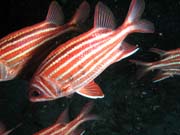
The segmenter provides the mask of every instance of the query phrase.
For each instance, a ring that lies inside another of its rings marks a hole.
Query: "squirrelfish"
[[[152,33],[154,29],[153,24],[148,21],[140,19],[144,9],[145,5],[143,0],[132,0],[127,16],[123,24],[119,28],[115,29],[114,17],[110,9],[100,2],[96,5],[94,19],[94,27],[90,30],[78,36],[73,38],[62,44],[50,53],[47,57],[38,68],[31,81],[30,88],[29,97],[31,101],[35,102],[40,101],[44,101],[56,99],[60,97],[68,96],[76,92],[77,93],[86,97],[91,98],[103,98],[104,95],[101,89],[93,80],[109,66],[114,63],[119,61],[133,54],[138,50],[138,46],[133,46],[125,42],[124,40],[128,34],[135,32],[146,33]]]
[[[26,65],[29,61],[39,50],[41,46],[47,45],[48,42],[51,41],[57,37],[64,33],[72,30],[77,29],[77,24],[84,22],[87,17],[88,17],[89,11],[89,6],[87,2],[82,3],[72,19],[72,20],[65,24],[63,24],[64,17],[61,8],[58,4],[57,2],[53,1],[50,5],[46,19],[43,21],[34,25],[26,27],[14,32],[9,34],[1,39],[0,40],[0,81],[5,81],[10,80],[14,78],[19,75],[22,70]]]
[[[155,48],[153,48],[149,50],[153,52],[154,52],[160,55],[160,60],[152,62],[145,62],[134,60],[130,60],[130,61],[139,65],[143,66],[144,67],[140,69],[138,73],[140,79],[143,75],[149,71],[159,70],[159,72],[157,76],[153,78],[153,82],[157,82],[166,79],[175,75],[180,75],[180,48],[178,48],[174,50],[166,51]]]
[[[68,117],[68,109],[65,110],[59,117],[55,123],[51,126],[47,128],[43,129],[38,132],[32,135],[83,135],[85,131],[82,129],[77,127],[80,126],[84,121],[95,120],[99,118],[96,115],[88,114],[92,108],[92,102],[88,102],[83,108],[79,115],[73,120],[69,122],[67,121]]]

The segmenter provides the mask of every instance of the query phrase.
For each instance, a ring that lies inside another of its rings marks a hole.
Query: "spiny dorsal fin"
[[[99,3],[97,4],[95,9],[94,26],[96,28],[100,27],[114,29],[116,27],[115,23],[115,19],[113,14],[110,9],[101,2],[97,2]]]
[[[71,18],[70,24],[73,24],[77,25],[78,24],[79,25],[83,23],[88,17],[89,16],[90,8],[89,3],[86,1],[85,1],[80,4],[82,5],[80,5],[72,19]]]
[[[69,118],[68,114],[69,108],[67,107],[60,115],[56,121],[56,123],[65,124],[67,124],[69,122]]]
[[[49,7],[48,13],[46,17],[46,21],[50,22],[57,25],[62,25],[64,22],[64,16],[62,10],[60,6],[56,1],[52,1]]]
[[[98,98],[103,98],[104,96],[104,95],[100,87],[93,81],[91,82],[83,88],[77,91],[76,92],[81,95],[86,97],[95,99]]]

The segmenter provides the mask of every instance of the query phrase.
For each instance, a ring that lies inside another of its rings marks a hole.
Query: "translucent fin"
[[[47,21],[54,24],[58,25],[62,25],[64,22],[64,17],[61,7],[59,5],[56,1],[52,1],[49,7],[48,13],[46,17],[46,21]]]
[[[92,120],[96,120],[99,118],[95,115],[91,114],[88,113],[92,110],[93,104],[93,102],[88,102],[83,108],[80,113],[71,123],[73,123],[73,125],[69,125],[70,127],[73,126],[74,127],[74,131],[71,132],[74,133],[72,132],[76,133],[76,128],[82,123],[86,121]],[[84,134],[84,132],[83,131],[78,133],[80,133],[80,135]]]
[[[110,9],[101,2],[98,2],[97,6],[96,4],[94,19],[94,28],[102,27],[103,28],[107,28],[114,29],[116,25],[115,26],[115,21],[114,16]]]
[[[126,42],[123,42],[120,48],[120,51],[122,51],[122,54],[121,55],[123,56],[119,56],[121,57],[116,60],[118,61],[124,59],[124,58],[128,57],[138,51],[140,49],[138,47],[130,44]]]
[[[171,73],[165,72],[160,72],[157,76],[153,78],[153,82],[155,83],[163,80],[173,76]]]
[[[128,24],[132,23],[139,20],[140,19],[145,8],[145,4],[144,0],[132,0],[129,8],[127,16],[125,20],[125,23]]]
[[[156,48],[151,48],[150,51],[158,54],[162,57],[166,55],[167,54],[166,51]]]
[[[130,29],[134,32],[146,33],[150,33],[154,32],[154,25],[150,22],[146,20],[140,20],[142,14],[144,10],[145,6],[144,0],[132,0],[131,4],[130,5],[128,13],[123,25],[124,26],[130,25],[134,26]]]
[[[84,1],[79,7],[77,10],[75,14],[69,23],[69,24],[74,25],[72,24],[76,25],[80,25],[81,24],[88,18],[90,10],[90,7],[87,1]]]
[[[143,77],[147,72],[151,70],[151,67],[152,63],[150,62],[143,62],[135,60],[128,60],[131,62],[136,64],[137,65],[143,66],[140,68],[139,69],[137,72],[137,79],[139,79]]]
[[[56,123],[65,124],[67,124],[69,122],[69,118],[68,114],[69,108],[67,107],[60,115],[56,121]]]
[[[98,98],[103,98],[104,96],[104,95],[100,87],[99,87],[94,81],[90,83],[83,88],[75,92],[81,95],[86,97],[95,99]]]
[[[149,21],[142,19],[144,20],[141,20],[137,22],[136,21],[133,25],[133,29],[131,29],[135,32],[144,33],[153,33],[154,31],[154,25]]]

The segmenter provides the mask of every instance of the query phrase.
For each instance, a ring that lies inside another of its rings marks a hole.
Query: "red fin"
[[[76,92],[81,95],[86,97],[95,99],[98,98],[103,98],[104,96],[104,95],[100,87],[93,81],[91,82],[83,88],[77,91]]]
[[[119,57],[117,58],[115,62],[117,62],[133,54],[139,50],[140,49],[136,47],[138,46],[135,46],[131,45],[126,42],[123,42],[120,48],[117,53],[120,53]]]
[[[56,123],[65,124],[67,124],[69,122],[69,118],[68,114],[69,108],[67,107],[60,115],[56,121]]]
[[[87,1],[84,1],[79,7],[76,12],[72,19],[69,23],[69,24],[80,25],[81,24],[88,18],[90,10],[90,7]]]
[[[48,13],[46,17],[46,21],[50,22],[57,25],[62,25],[64,21],[64,16],[61,8],[57,2],[56,1],[52,1],[49,7]]]
[[[166,72],[161,73],[163,72],[159,73],[156,77],[153,78],[153,82],[155,83],[163,80],[173,76],[173,74]]]
[[[98,2],[98,4],[96,6],[94,18],[94,27],[96,28],[100,27],[114,29],[116,25],[115,26],[115,21],[114,16],[110,9],[103,4],[104,3]]]
[[[132,1],[129,8],[128,14],[123,25],[128,25],[133,24],[132,30],[135,32],[147,33],[151,33],[154,32],[154,27],[152,23],[146,20],[140,20],[140,18],[144,10],[145,6],[144,0],[132,0]]]

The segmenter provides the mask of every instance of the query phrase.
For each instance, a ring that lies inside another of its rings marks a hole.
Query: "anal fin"
[[[104,96],[104,95],[100,87],[93,81],[89,83],[89,84],[77,91],[75,92],[83,96],[94,99],[99,98],[103,98]]]
[[[155,83],[163,80],[173,76],[174,75],[168,72],[160,72],[157,76],[153,78],[153,82]]]
[[[119,53],[119,55],[116,59],[115,62],[117,62],[133,54],[140,49],[136,47],[138,46],[136,46],[130,45],[130,44],[126,42],[122,42],[121,46],[119,47],[121,48],[119,48],[117,53]]]

